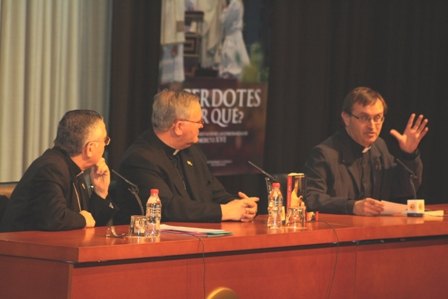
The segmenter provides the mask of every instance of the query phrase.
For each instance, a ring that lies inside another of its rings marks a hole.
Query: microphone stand
[[[272,181],[274,181],[272,182],[278,181],[274,176],[268,173],[264,170],[252,162],[250,161],[248,161],[248,163],[259,171]]]
[[[278,182],[278,179],[264,170],[263,169],[252,162],[250,161],[248,161],[249,164],[255,168],[264,175],[265,182],[268,195],[271,191],[272,187],[271,186],[273,182]]]
[[[141,200],[139,196],[139,190],[138,186],[128,180],[116,171],[113,169],[112,168],[112,172],[125,182],[128,184],[128,189],[133,195],[139,207],[141,214],[141,215],[145,215]]]
[[[417,194],[414,182],[414,179],[417,179],[417,175],[403,162],[400,159],[396,158],[395,157],[395,161],[409,174],[409,179],[413,194],[413,199],[417,198]]]

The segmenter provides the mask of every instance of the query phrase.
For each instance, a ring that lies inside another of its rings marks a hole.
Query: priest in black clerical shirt
[[[395,137],[401,150],[400,156],[395,157],[390,153],[384,140],[379,137],[387,110],[387,104],[379,93],[367,87],[358,87],[351,91],[346,97],[343,104],[341,116],[345,127],[312,149],[305,165],[307,184],[305,200],[308,210],[335,213],[363,215],[379,215],[383,210],[382,200],[397,200],[412,197],[421,183],[423,166],[418,149],[419,143],[428,132],[427,119],[422,115],[411,114],[404,132],[400,133],[396,130],[391,130],[390,134]],[[409,169],[415,174],[410,178]],[[397,159],[405,164],[397,163]]]
[[[162,221],[217,222],[229,220],[246,222],[252,221],[257,212],[257,204],[258,198],[247,196],[240,191],[237,197],[227,192],[217,178],[211,174],[204,155],[197,144],[199,140],[199,130],[203,128],[202,113],[198,96],[187,92],[181,91],[164,90],[155,96],[153,105],[152,128],[145,132],[130,146],[125,153],[120,166],[120,172],[140,188],[140,197],[144,205],[148,197],[150,188],[158,188],[162,204]],[[126,223],[131,214],[139,213],[134,199],[125,196],[117,196],[117,203],[121,211],[121,219],[116,221]],[[122,195],[126,192],[118,192]]]

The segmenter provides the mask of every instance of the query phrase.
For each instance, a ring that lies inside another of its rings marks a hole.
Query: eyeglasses
[[[351,113],[350,112],[350,116],[351,116],[366,124],[371,122],[372,120],[375,124],[379,124],[383,122],[385,118],[384,115],[380,114],[374,115],[376,116],[371,116],[364,114],[358,116]]]
[[[185,119],[178,119],[178,121],[183,121],[197,124],[202,125],[204,125],[204,120],[202,119],[198,121],[194,121]]]
[[[105,145],[106,146],[110,144],[111,140],[112,139],[108,136],[106,136],[104,140],[95,140],[86,142],[87,145],[90,142],[99,142],[103,141]]]

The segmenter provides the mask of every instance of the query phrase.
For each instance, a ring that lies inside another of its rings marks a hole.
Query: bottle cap
[[[150,194],[158,194],[159,193],[159,189],[152,188],[151,190],[150,188]]]
[[[280,187],[280,183],[278,182],[274,182],[273,184],[272,182],[272,187],[275,188],[279,188]]]

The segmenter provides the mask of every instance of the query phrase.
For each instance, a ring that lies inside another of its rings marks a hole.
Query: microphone
[[[112,172],[121,179],[127,184],[128,184],[128,189],[134,196],[134,197],[138,204],[141,214],[141,215],[145,215],[141,200],[139,196],[139,190],[138,186],[130,181],[113,169],[111,169]]]
[[[409,179],[413,194],[413,198],[417,198],[417,195],[415,185],[413,180],[418,178],[414,171],[413,171],[403,162],[400,159],[396,158],[395,157],[395,162],[401,166],[409,175]]]
[[[268,178],[273,181],[277,182],[279,180],[276,178],[272,175],[268,173],[264,170],[252,162],[250,161],[248,161],[248,163],[259,171],[263,174]]]

